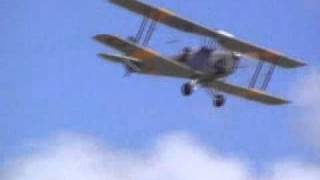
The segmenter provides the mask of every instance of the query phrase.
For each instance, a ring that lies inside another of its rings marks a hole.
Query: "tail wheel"
[[[226,101],[225,97],[222,95],[216,95],[213,103],[215,107],[219,107],[217,108],[224,106],[224,105]]]
[[[182,95],[184,96],[188,96],[192,95],[193,91],[193,86],[189,83],[187,83],[183,85],[181,89]]]

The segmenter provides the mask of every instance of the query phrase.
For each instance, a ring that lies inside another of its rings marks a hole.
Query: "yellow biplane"
[[[181,17],[170,11],[147,4],[137,0],[110,0],[111,3],[143,16],[143,20],[136,36],[128,39],[123,39],[117,36],[102,34],[94,36],[94,39],[102,43],[123,53],[123,55],[114,55],[103,53],[98,55],[108,61],[125,65],[129,72],[189,79],[189,82],[184,84],[181,89],[184,96],[190,96],[197,87],[208,89],[212,93],[214,106],[220,107],[225,104],[225,97],[220,93],[226,93],[268,105],[281,105],[290,103],[287,100],[277,97],[265,93],[276,66],[289,69],[301,67],[306,65],[302,62],[288,57],[280,53],[265,48],[259,47],[248,42],[236,38],[231,34],[221,30],[208,28]],[[185,48],[182,53],[172,58],[165,57],[154,51],[146,47],[147,46],[158,23],[160,23],[184,32],[198,35],[207,38],[209,38],[218,43],[221,48],[219,49],[208,46],[204,46],[197,49]],[[224,82],[225,77],[232,75],[238,69],[240,60],[245,57],[258,60],[258,64],[251,80],[247,88]],[[265,63],[270,65],[261,87],[256,88],[257,80]]]

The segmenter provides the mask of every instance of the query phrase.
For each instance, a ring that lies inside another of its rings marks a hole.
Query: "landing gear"
[[[192,84],[191,83],[187,83],[183,85],[181,89],[182,95],[184,96],[188,96],[192,95],[194,89],[192,88],[194,88]]]
[[[214,96],[213,105],[218,108],[222,107],[222,105],[223,107],[226,101],[225,97],[222,95],[219,94]]]
[[[223,94],[217,94],[217,92],[215,90],[208,88],[207,91],[212,98],[213,99],[213,103],[214,107],[219,108],[220,108],[225,105],[226,99]],[[193,81],[183,84],[181,88],[181,92],[183,96],[191,96],[193,93],[198,87],[202,85],[199,85],[199,80],[193,80]]]

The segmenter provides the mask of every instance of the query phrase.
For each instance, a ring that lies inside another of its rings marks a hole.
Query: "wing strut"
[[[156,20],[150,19],[146,17],[143,17],[143,18],[137,33],[136,32],[136,36],[134,37],[129,38],[132,42],[143,45],[143,46],[147,46],[149,43],[156,28],[158,21]]]
[[[276,66],[275,64],[271,64],[271,65],[268,71],[263,83],[261,87],[261,89],[265,91],[267,89],[270,82],[272,78],[273,73],[274,75],[274,71],[276,67]]]
[[[259,61],[257,65],[256,69],[251,79],[249,86],[249,88],[255,88],[257,83],[257,81],[260,75],[262,69],[264,65],[264,62],[263,61]]]
[[[142,37],[148,22],[148,18],[144,17],[142,21],[138,31],[134,40],[134,42],[139,43]]]
[[[143,44],[141,45],[146,46],[149,44],[149,43],[154,32],[156,28],[157,23],[156,21],[152,21],[144,38]]]
[[[251,79],[248,87],[251,88],[256,88],[261,72],[262,71],[265,64],[265,62],[261,61],[259,61],[256,68],[254,73]],[[260,89],[264,91],[267,89],[270,82],[274,73],[276,66],[275,64],[271,64],[264,78],[261,86]]]

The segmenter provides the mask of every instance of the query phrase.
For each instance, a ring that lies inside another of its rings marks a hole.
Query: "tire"
[[[192,95],[193,91],[193,88],[191,84],[187,83],[183,85],[181,89],[182,95],[184,96],[188,96]]]
[[[223,107],[226,101],[225,97],[222,95],[216,95],[213,104],[214,102],[214,106],[218,108]]]

